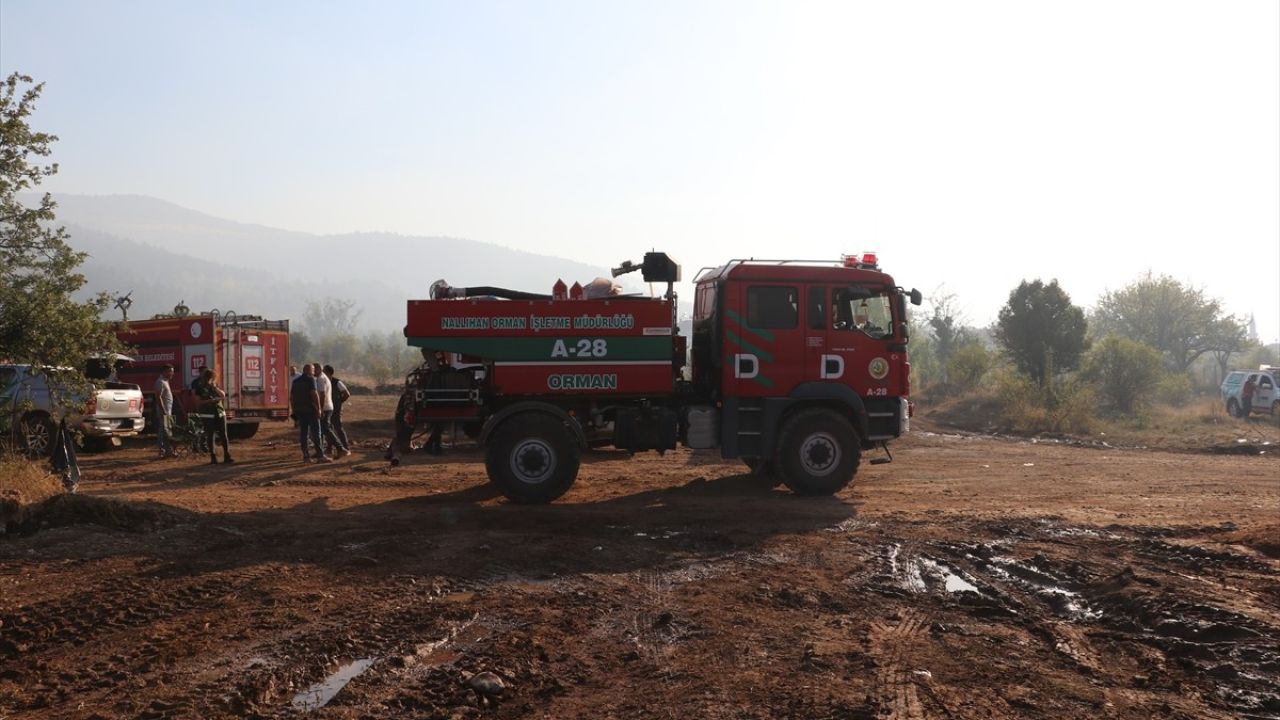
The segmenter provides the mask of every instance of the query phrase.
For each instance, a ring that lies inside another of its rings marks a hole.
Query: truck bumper
[[[141,433],[145,426],[145,418],[140,416],[128,418],[110,418],[88,417],[82,418],[79,424],[79,429],[88,437],[132,437]]]

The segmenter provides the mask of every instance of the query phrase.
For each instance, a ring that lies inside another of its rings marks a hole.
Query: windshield
[[[885,338],[892,335],[892,315],[890,297],[886,295],[880,295],[864,298],[857,297],[842,288],[832,292],[833,320],[833,327],[838,330],[855,330],[877,339]]]

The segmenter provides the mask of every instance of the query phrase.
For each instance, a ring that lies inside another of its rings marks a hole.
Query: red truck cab
[[[741,260],[701,272],[696,281],[692,347],[692,377],[700,394],[721,405],[720,449],[724,457],[771,458],[775,452],[784,417],[800,407],[825,407],[850,421],[864,450],[902,435],[907,430],[910,417],[907,300],[919,304],[919,291],[905,292],[881,271],[870,253],[838,263]]]

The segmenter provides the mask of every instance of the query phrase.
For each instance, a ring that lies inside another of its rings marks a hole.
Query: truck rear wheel
[[[252,438],[257,432],[259,428],[259,423],[237,423],[228,425],[228,434],[230,440],[246,440]]]
[[[816,409],[801,412],[786,422],[781,434],[774,465],[783,483],[799,496],[832,495],[847,486],[856,472],[860,459],[860,446],[856,431],[846,418],[830,410]]]
[[[514,502],[522,504],[539,504],[552,502],[569,490],[575,480],[579,467],[579,449],[564,424],[551,416],[539,413],[529,413],[510,418],[495,431],[486,446],[486,468],[490,479],[503,495]]]
[[[1235,398],[1232,398],[1227,401],[1226,410],[1230,417],[1243,417],[1243,415],[1240,411],[1240,406]]]

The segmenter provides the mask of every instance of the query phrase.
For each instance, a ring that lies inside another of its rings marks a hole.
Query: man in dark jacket
[[[321,442],[320,429],[321,403],[315,380],[311,373],[311,366],[307,365],[302,368],[302,374],[291,384],[290,397],[294,415],[298,423],[303,462],[311,462],[308,444],[309,439],[315,451],[315,461],[319,463],[333,462],[331,458],[324,453]]]
[[[340,447],[327,442],[327,445],[331,451],[340,451],[343,455],[350,454],[350,441],[343,425],[342,414],[344,403],[352,396],[348,387],[339,379],[334,376],[335,371],[332,365],[325,364],[322,371],[330,379],[333,406],[334,408],[330,415],[329,422],[331,431],[335,438],[340,441]]]

